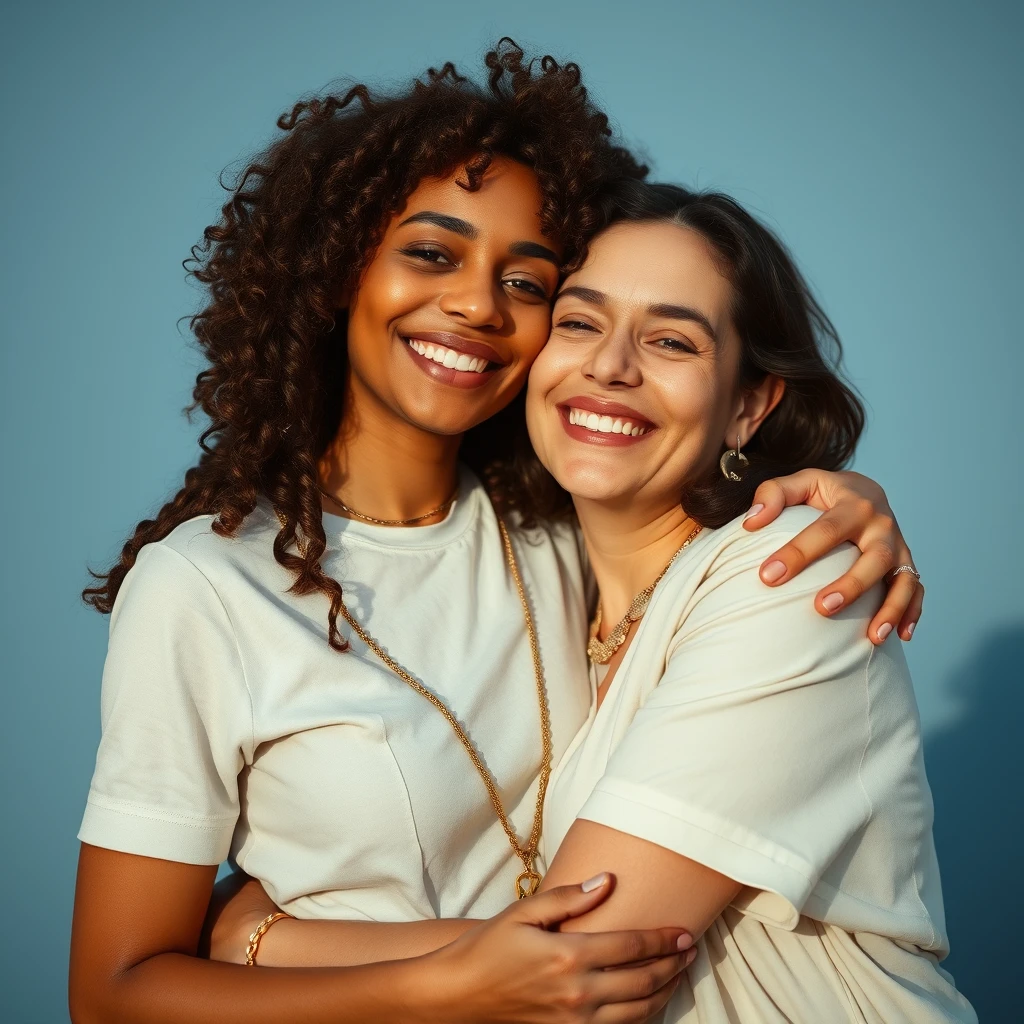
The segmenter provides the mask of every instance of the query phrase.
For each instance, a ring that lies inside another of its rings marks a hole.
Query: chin
[[[592,465],[578,466],[568,465],[551,471],[557,483],[575,499],[602,502],[611,502],[630,497],[637,490],[632,484],[622,480],[615,479],[615,476]]]

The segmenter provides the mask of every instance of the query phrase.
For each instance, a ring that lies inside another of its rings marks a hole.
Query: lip
[[[407,343],[411,338],[427,344],[439,345],[470,356],[485,359],[503,366],[507,365],[511,361],[501,356],[494,348],[485,343],[464,338],[460,336],[444,332],[415,332],[407,334],[402,332],[401,336]]]
[[[601,406],[594,403],[585,406],[574,399],[572,403],[561,403],[556,406],[563,429],[570,438],[586,444],[607,447],[626,447],[643,442],[649,438],[655,429],[653,425],[649,426],[646,433],[638,436],[592,431],[580,425],[569,423],[569,408],[585,408],[589,411],[608,415],[612,415],[612,410],[620,410],[615,412],[616,418],[624,416],[623,411],[628,408],[611,402]],[[640,425],[650,423],[642,417],[637,417]]]
[[[437,383],[467,390],[480,388],[488,384],[502,367],[497,365],[482,372],[464,371],[445,367],[415,351],[408,342],[410,338],[426,343],[443,345],[455,349],[454,345],[440,339],[452,336],[435,334],[416,334],[402,337],[404,350],[418,368]],[[473,351],[460,347],[459,352],[481,358],[490,358],[486,351]],[[476,346],[482,349],[486,346]]]
[[[629,419],[636,425],[644,427],[649,431],[657,426],[647,418],[634,409],[620,403],[589,396],[577,396],[558,403],[559,410],[564,410],[567,416],[568,408],[575,408],[601,415],[607,415],[617,418]]]

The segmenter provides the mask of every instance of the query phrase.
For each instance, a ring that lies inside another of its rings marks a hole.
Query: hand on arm
[[[850,541],[860,549],[861,556],[846,574],[820,590],[815,599],[815,607],[825,617],[848,605],[898,566],[915,564],[881,486],[859,473],[809,470],[765,482],[756,490],[751,514],[744,525],[747,530],[757,530],[775,520],[784,507],[806,503],[825,514],[763,562],[761,580],[772,587],[784,583],[843,542]],[[911,573],[900,573],[891,580],[885,600],[868,627],[868,637],[875,645],[882,643],[894,627],[901,638],[909,641],[922,612],[924,588]]]
[[[564,921],[560,930],[572,932],[675,925],[684,927],[696,940],[735,897],[741,887],[739,883],[690,859],[658,845],[592,821],[577,818],[565,837],[541,886],[542,891],[591,875],[599,864],[606,864],[615,877],[615,888],[610,897],[585,915]]]
[[[355,967],[268,969],[199,959],[196,954],[216,869],[129,855],[83,844],[76,892],[69,991],[71,1016],[75,1024],[96,1024],[113,1020],[143,1024],[274,1024],[282,1020],[347,1024],[371,1020],[379,1024],[480,1024],[517,1021],[521,1024],[605,1024],[645,1020],[666,1003],[687,955],[678,951],[679,928],[594,936],[562,936],[548,930],[570,917],[588,912],[606,896],[609,887],[560,889],[518,904],[439,950],[420,957]]]

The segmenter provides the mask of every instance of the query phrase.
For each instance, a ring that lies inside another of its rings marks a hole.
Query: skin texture
[[[337,960],[324,959],[324,928],[315,932],[318,953],[283,954],[276,962],[361,964],[360,948],[390,962],[335,970],[255,970],[198,958],[204,915],[212,893],[215,867],[178,864],[85,846],[81,852],[72,941],[70,1001],[74,1021],[246,1022],[281,1020],[607,1021],[643,1020],[665,1003],[684,959],[672,951],[680,929],[614,937],[558,935],[545,930],[593,908],[607,894],[556,893],[516,907],[481,925],[443,922],[359,927],[354,934],[338,928]],[[460,433],[501,409],[524,384],[531,364],[547,338],[557,270],[550,258],[521,254],[523,241],[558,253],[557,242],[544,236],[537,213],[541,196],[532,172],[508,160],[496,160],[480,191],[471,194],[458,187],[457,177],[424,181],[388,225],[383,240],[354,294],[338,297],[349,316],[350,373],[346,382],[346,413],[320,464],[320,484],[329,494],[373,517],[398,519],[420,515],[446,501],[454,487]],[[422,331],[445,331],[492,346],[500,366],[479,389],[452,388],[424,372],[410,355],[404,338]],[[891,514],[881,495],[882,512],[841,487],[835,532],[864,529]],[[430,210],[471,224],[473,237],[427,220],[408,220]],[[272,928],[263,942],[267,954],[280,937],[315,935],[297,930],[307,922],[284,922]],[[835,544],[827,535],[810,536],[802,556],[813,559]],[[608,972],[596,968],[645,960],[660,954],[655,963]],[[895,551],[903,542],[891,520],[887,539]],[[326,497],[330,511],[344,511]]]

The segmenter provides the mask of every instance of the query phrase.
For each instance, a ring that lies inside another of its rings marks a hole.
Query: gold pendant
[[[533,870],[527,869],[518,876],[516,880],[516,891],[517,899],[522,899],[534,895],[538,889],[541,879],[540,875]]]

